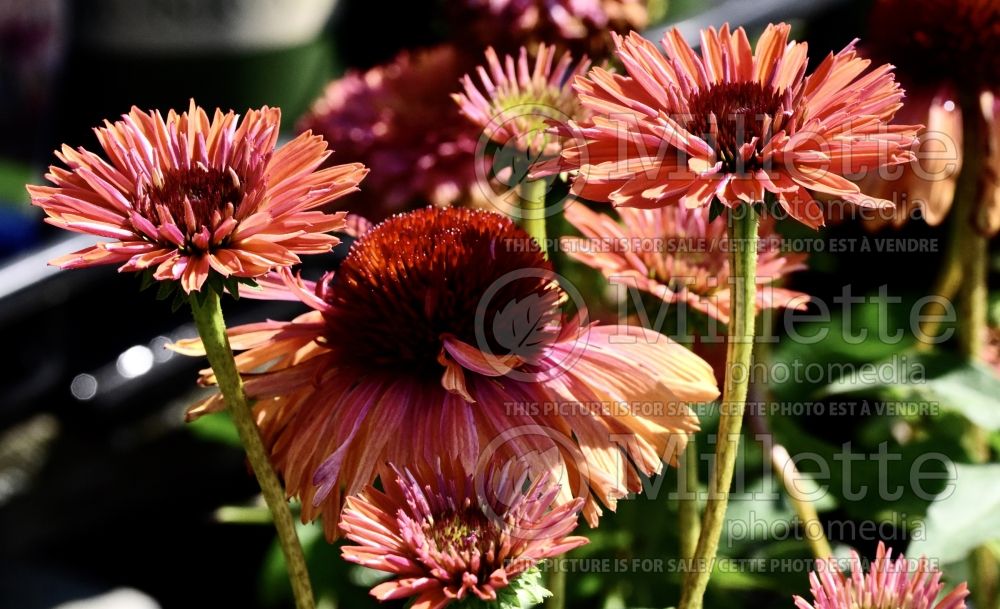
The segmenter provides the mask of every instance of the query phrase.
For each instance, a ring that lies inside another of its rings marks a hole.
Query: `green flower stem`
[[[965,251],[965,267],[959,291],[960,301],[958,339],[961,353],[970,360],[981,359],[987,325],[987,304],[988,240],[978,228],[978,215],[984,204],[981,185],[988,130],[980,108],[978,96],[965,94],[961,102],[963,121],[963,159],[955,193],[955,205],[953,221],[957,230],[952,239]]]
[[[565,609],[566,587],[566,570],[559,566],[554,566],[546,575],[546,587],[552,595],[545,600],[544,609]]]
[[[678,510],[679,542],[680,557],[684,560],[690,560],[694,557],[698,539],[701,531],[699,516],[698,495],[699,491],[698,468],[698,457],[696,437],[692,434],[684,453],[680,456],[679,475],[684,477],[683,491],[678,500]]]
[[[997,583],[1000,578],[1000,569],[997,557],[988,545],[982,545],[973,550],[969,558],[971,570],[971,579],[976,584],[972,591],[972,595],[975,607],[994,608],[998,606],[997,601],[1000,596],[1000,591],[997,587]]]
[[[740,434],[747,396],[755,330],[757,239],[759,220],[757,213],[751,205],[741,205],[730,213],[728,230],[732,287],[732,312],[728,330],[727,362],[714,465],[708,485],[709,494],[702,521],[702,527],[691,568],[686,572],[679,609],[700,609],[717,553],[738,451]]]
[[[987,329],[988,309],[988,290],[986,281],[988,264],[987,240],[982,235],[976,234],[967,241],[968,245],[965,277],[960,290],[959,329],[958,335],[960,351],[968,360],[978,360],[982,357]]]
[[[960,288],[963,277],[964,252],[961,243],[961,231],[956,229],[960,223],[954,217],[951,221],[951,233],[945,248],[943,264],[932,288],[931,294],[945,301],[953,302]],[[921,339],[917,343],[917,349],[921,351],[929,351],[934,345],[941,326],[941,317],[945,315],[947,310],[940,300],[928,304],[919,326]]]
[[[826,560],[834,555],[814,505],[799,487],[799,481],[802,477],[786,448],[780,444],[774,443],[771,448],[771,460],[772,466],[782,483],[798,517],[804,526],[806,539],[815,558],[819,560]]]
[[[206,288],[207,293],[203,295],[192,294],[189,299],[193,315],[208,358],[227,406],[269,509],[272,514],[278,537],[285,559],[297,609],[314,609],[315,605],[309,576],[303,553],[296,532],[295,523],[282,486],[271,464],[248,403],[242,380],[238,372],[225,328],[219,293]]]
[[[520,194],[522,218],[521,225],[539,245],[543,254],[547,254],[547,240],[545,210],[545,202],[548,185],[545,179],[526,181],[520,184]]]

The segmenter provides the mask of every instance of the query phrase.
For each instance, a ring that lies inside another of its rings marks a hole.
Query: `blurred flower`
[[[652,209],[617,208],[621,223],[608,215],[592,211],[581,204],[568,206],[565,213],[567,219],[584,237],[564,237],[562,249],[574,258],[602,272],[609,280],[646,291],[660,299],[672,303],[685,302],[694,309],[728,324],[731,308],[731,292],[727,230],[725,222],[709,222],[707,208],[688,209],[680,206]],[[757,275],[757,308],[805,308],[809,298],[806,294],[771,286],[789,273],[805,268],[806,254],[783,252],[781,236],[776,232],[774,218],[766,215],[761,221]]]
[[[849,577],[840,572],[835,560],[820,562],[817,571],[810,574],[811,590],[814,600],[811,604],[801,597],[794,596],[795,605],[800,609],[965,609],[964,599],[968,594],[966,583],[962,583],[938,603],[933,603],[944,587],[940,580],[941,574],[930,567],[926,558],[920,558],[915,570],[911,569],[911,562],[901,555],[892,561],[891,552],[879,541],[876,558],[866,575],[858,553],[852,551],[851,573]]]
[[[926,153],[902,167],[902,174],[885,177],[870,174],[862,186],[887,198],[896,197],[904,208],[890,220],[893,225],[900,226],[919,208],[928,225],[937,225],[943,221],[951,207],[962,159],[963,116],[960,101],[962,95],[979,97],[978,111],[982,112],[989,136],[987,162],[990,168],[982,176],[986,204],[979,212],[977,223],[984,234],[995,235],[1000,227],[1000,115],[995,98],[1000,91],[1000,4],[994,0],[960,0],[944,3],[934,0],[877,0],[871,14],[869,52],[876,58],[896,64],[900,80],[908,86],[907,104],[898,118],[927,125],[920,133],[920,150]],[[885,223],[879,218],[870,224],[877,227]]]
[[[0,141],[0,157],[7,159],[35,160],[40,140],[49,135],[53,123],[51,109],[56,93],[55,84],[67,43],[67,23],[68,3],[63,0],[2,0],[0,4],[0,133],[5,134]],[[15,238],[7,238],[13,229],[8,221],[6,227],[4,249],[13,249]]]
[[[549,43],[582,54],[601,56],[611,50],[610,33],[644,29],[648,23],[646,0],[465,0],[447,3],[455,28],[467,33],[471,46],[480,48],[490,46],[509,52],[523,46],[532,47],[540,43]]]
[[[858,184],[866,192],[875,197],[893,200],[897,206],[891,210],[881,209],[874,217],[865,219],[865,226],[876,230],[890,224],[898,228],[919,214],[932,226],[941,224],[951,206],[961,165],[962,137],[962,119],[955,92],[945,87],[933,93],[921,88],[909,88],[906,103],[897,114],[897,120],[926,125],[918,134],[918,149],[925,152],[917,158],[893,168],[884,176],[877,171],[867,173]]]
[[[549,132],[549,121],[564,123],[573,118],[580,118],[580,105],[576,95],[568,85],[577,76],[586,72],[591,63],[585,57],[574,65],[570,53],[565,52],[553,68],[556,51],[555,47],[542,44],[538,49],[533,68],[529,61],[527,50],[522,46],[517,60],[508,54],[502,63],[493,48],[486,50],[487,66],[477,66],[477,72],[483,88],[477,87],[470,75],[466,74],[462,81],[465,92],[452,95],[462,113],[484,130],[484,134],[501,146],[514,145],[521,151],[527,151],[531,157],[556,155],[562,146]]]
[[[344,227],[344,213],[328,214],[317,209],[356,189],[367,172],[361,164],[340,165],[317,171],[329,153],[321,137],[304,134],[275,151],[280,119],[279,109],[249,110],[241,122],[234,113],[217,110],[212,120],[192,101],[187,113],[169,112],[165,121],[159,112],[146,113],[135,108],[120,121],[94,130],[109,161],[83,148],[64,146],[55,154],[69,169],[52,166],[46,177],[53,186],[27,186],[34,204],[46,211],[48,223],[65,229],[113,239],[51,261],[64,269],[123,263],[119,271],[153,269],[156,280],[178,280],[185,292],[199,291],[212,270],[225,277],[258,277],[273,269],[299,263],[298,253],[326,253],[340,240],[325,233]]]
[[[5,0],[0,6],[0,69],[12,69],[19,77],[28,78],[38,75],[30,73],[51,70],[58,58],[64,43],[64,31],[66,6],[58,0]]]
[[[503,470],[482,480],[448,466],[432,470],[424,466],[416,475],[408,470],[385,471],[381,476],[384,492],[369,486],[361,495],[348,498],[339,524],[347,538],[361,545],[342,547],[344,559],[397,577],[373,588],[370,593],[381,601],[415,596],[413,607],[440,608],[465,599],[494,601],[517,585],[523,573],[544,559],[554,557],[586,543],[587,538],[569,535],[577,525],[577,517],[583,503],[580,498],[553,508],[559,489],[543,477],[525,490],[525,478]]]
[[[1000,328],[996,327],[990,327],[987,330],[982,357],[983,361],[995,371],[998,377],[1000,377]]]
[[[688,207],[704,207],[716,200],[728,206],[761,201],[770,192],[790,216],[814,228],[824,224],[824,213],[810,191],[828,194],[862,206],[892,206],[892,202],[868,197],[842,175],[908,160],[918,126],[888,126],[904,95],[886,65],[862,75],[870,62],[858,57],[852,45],[826,58],[808,78],[806,45],[788,41],[790,25],[768,25],[753,53],[743,28],[702,31],[702,57],[697,56],[675,28],[662,41],[667,57],[634,31],[626,38],[615,36],[617,53],[628,75],[618,75],[595,67],[587,77],[577,79],[575,87],[593,118],[576,127],[582,141],[563,149],[564,160],[580,170],[572,183],[575,195],[621,206],[652,208],[676,203]]]
[[[641,489],[640,475],[660,471],[663,459],[672,463],[698,422],[687,403],[712,400],[719,394],[710,366],[666,337],[638,327],[560,324],[560,303],[566,296],[536,243],[508,218],[491,212],[452,208],[427,208],[388,219],[358,239],[337,271],[314,284],[284,273],[281,281],[264,281],[263,298],[299,299],[314,309],[290,322],[257,323],[231,329],[230,338],[245,376],[247,394],[257,401],[257,420],[290,492],[302,496],[304,518],[312,519],[322,512],[329,536],[334,534],[342,497],[354,494],[373,481],[380,461],[413,468],[445,454],[472,472],[479,458],[497,462],[528,460],[534,477],[548,471],[564,483],[562,492],[586,498],[584,513],[593,525],[601,513],[597,500],[614,509],[616,499]],[[190,411],[191,418],[224,407],[218,394]],[[200,343],[188,341],[175,346],[182,353],[201,355]],[[656,406],[638,411],[626,405],[649,400]]]
[[[977,91],[994,90],[1000,85],[1000,5],[994,0],[954,0],[945,4],[935,0],[876,0],[870,15],[871,46],[880,59],[894,62],[905,77],[913,80],[916,85],[949,83],[969,87]]]
[[[441,206],[475,203],[480,196],[477,180],[475,152],[480,130],[461,116],[450,96],[460,78],[473,67],[472,59],[450,46],[441,46],[430,50],[402,53],[390,64],[373,68],[364,73],[352,72],[330,83],[307,115],[299,121],[299,129],[320,133],[343,158],[357,159],[373,170],[364,189],[352,202],[352,211],[374,220],[381,220],[397,212],[410,210],[430,204]]]

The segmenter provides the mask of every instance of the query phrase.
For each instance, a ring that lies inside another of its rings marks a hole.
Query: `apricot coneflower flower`
[[[814,228],[824,224],[824,213],[810,191],[828,194],[862,206],[892,206],[892,202],[868,197],[841,174],[907,161],[918,126],[888,125],[904,96],[887,65],[865,73],[870,61],[858,57],[852,44],[825,59],[807,78],[807,45],[788,41],[789,24],[768,25],[753,52],[743,29],[703,30],[701,57],[697,56],[676,28],[663,37],[666,57],[637,33],[615,38],[617,53],[628,74],[618,75],[597,67],[574,84],[592,118],[574,128],[580,141],[563,149],[564,159],[579,171],[573,182],[573,194],[622,206],[651,208],[678,203],[687,207],[704,207],[716,200],[729,207],[762,201],[769,192],[789,215]]]
[[[663,460],[672,462],[698,424],[687,403],[712,400],[719,394],[711,367],[683,347],[654,332],[636,327],[559,324],[559,302],[566,297],[536,243],[507,217],[491,212],[452,208],[427,208],[385,220],[355,242],[338,270],[315,283],[294,278],[286,270],[280,282],[265,281],[265,298],[299,299],[314,309],[290,322],[261,322],[229,330],[239,367],[245,373],[247,395],[257,400],[257,420],[290,492],[301,496],[305,520],[323,514],[327,533],[333,536],[343,496],[354,494],[373,481],[380,461],[413,468],[439,455],[450,455],[471,472],[480,458],[495,460],[533,459],[533,477],[550,470],[558,480],[569,480],[562,490],[587,499],[583,514],[594,525],[600,513],[597,500],[613,509],[617,499],[642,487],[638,475],[659,471]],[[196,406],[191,416],[222,408],[220,396]],[[191,355],[201,354],[200,344],[185,341],[175,348]],[[647,399],[653,406],[636,409],[630,406]]]
[[[866,575],[858,553],[852,550],[851,573],[849,577],[839,571],[835,558],[821,563],[821,569],[810,574],[811,590],[814,600],[812,604],[801,597],[794,596],[795,605],[800,609],[965,609],[964,599],[969,593],[965,582],[960,584],[939,602],[935,601],[944,587],[940,580],[941,574],[930,567],[926,558],[922,557],[914,570],[902,554],[892,561],[891,552],[879,541],[876,558]]]
[[[728,324],[731,311],[730,258],[725,222],[710,222],[708,208],[689,209],[679,206],[651,209],[617,208],[621,223],[608,215],[592,211],[580,203],[566,208],[566,219],[581,232],[583,237],[564,237],[562,247],[570,256],[600,271],[610,279],[647,292],[662,300],[673,303],[685,302],[694,309]],[[806,254],[783,252],[781,236],[774,230],[774,219],[766,216],[761,223],[756,277],[758,309],[785,308],[805,309],[809,295],[769,285],[787,274],[805,268]]]
[[[217,110],[212,120],[192,100],[188,112],[163,115],[134,108],[119,121],[94,130],[108,160],[86,149],[64,146],[55,154],[69,169],[53,166],[45,177],[56,186],[28,186],[33,202],[47,213],[46,221],[58,227],[113,239],[51,261],[53,265],[70,268],[123,263],[119,271],[153,270],[156,280],[178,280],[186,293],[199,291],[213,270],[224,277],[255,278],[275,268],[298,264],[298,254],[327,252],[340,241],[327,233],[343,227],[345,213],[327,214],[319,208],[356,189],[367,171],[358,163],[317,170],[330,153],[322,138],[306,133],[275,151],[280,121],[280,109],[249,110],[244,118]]]
[[[864,187],[905,202],[904,211],[890,219],[895,226],[903,224],[917,207],[928,224],[937,225],[943,221],[952,206],[963,154],[962,134],[965,121],[981,121],[995,142],[1000,142],[1000,113],[994,105],[1000,90],[1000,4],[993,0],[958,0],[944,4],[933,0],[879,0],[873,8],[870,20],[871,41],[869,49],[874,57],[897,64],[899,77],[909,91],[904,118],[926,124],[926,129],[920,132],[922,156],[903,167],[901,173],[882,177],[874,174],[863,183]],[[996,179],[1000,161],[1000,143],[986,144],[987,162],[993,166],[982,175],[983,203],[975,218],[980,231],[993,236],[1000,228],[1000,180]],[[963,116],[962,95],[981,98],[979,104],[969,104],[967,108],[982,113],[982,117]],[[885,223],[882,217],[871,223],[877,226]]]
[[[360,545],[342,547],[345,560],[395,575],[395,579],[375,586],[370,593],[381,601],[414,597],[414,607],[437,609],[465,599],[496,601],[503,593],[513,593],[525,573],[546,558],[555,557],[588,542],[587,538],[569,535],[575,527],[583,501],[578,499],[552,507],[560,490],[543,476],[525,490],[525,478],[502,471],[480,480],[454,467],[445,466],[435,469],[421,468],[416,475],[407,469],[382,472],[383,491],[368,486],[361,495],[348,497],[339,525],[347,538]]]
[[[575,77],[586,72],[591,62],[584,57],[574,65],[571,53],[565,52],[554,66],[556,47],[542,44],[539,48],[532,67],[527,50],[522,46],[518,58],[508,55],[502,61],[491,47],[486,52],[487,65],[476,67],[481,89],[467,73],[462,80],[464,92],[452,95],[463,114],[484,130],[485,135],[501,146],[513,142],[520,151],[529,153],[533,156],[550,156],[559,152],[561,143],[549,132],[549,121],[565,122],[574,118],[580,118],[580,103],[569,85]]]
[[[363,191],[353,198],[351,210],[376,222],[396,213],[426,206],[473,205],[484,203],[477,179],[475,154],[480,130],[463,118],[450,96],[461,76],[474,67],[474,58],[451,46],[445,45],[426,50],[402,53],[389,63],[361,72],[350,72],[331,82],[298,124],[299,131],[311,130],[322,135],[339,154],[363,163],[372,170]]]

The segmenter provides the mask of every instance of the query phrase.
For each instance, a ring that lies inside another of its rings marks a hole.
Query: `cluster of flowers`
[[[321,517],[329,539],[345,535],[358,545],[344,547],[344,558],[397,576],[372,590],[379,599],[415,597],[414,607],[435,608],[466,598],[493,602],[537,563],[586,542],[570,535],[580,513],[594,527],[602,514],[676,458],[699,423],[690,406],[719,396],[714,370],[700,357],[650,329],[562,317],[566,295],[541,247],[509,218],[491,211],[433,206],[393,215],[417,199],[438,205],[466,202],[476,175],[478,128],[499,146],[513,146],[536,157],[533,179],[568,171],[574,196],[618,205],[617,219],[575,203],[565,215],[586,239],[696,239],[714,246],[706,251],[566,251],[610,277],[631,277],[642,291],[729,322],[731,299],[725,225],[713,219],[713,208],[733,209],[771,201],[810,228],[824,225],[823,197],[836,197],[863,206],[891,206],[833,170],[909,163],[921,126],[891,124],[904,95],[888,65],[871,69],[852,44],[825,59],[807,76],[807,45],[789,40],[789,25],[770,25],[752,48],[744,29],[705,29],[699,56],[674,29],[662,41],[665,53],[636,33],[608,36],[608,28],[637,25],[640,4],[631,0],[586,2],[471,2],[468,10],[520,15],[506,34],[551,32],[592,51],[595,31],[611,43],[623,72],[596,67],[542,44],[504,57],[490,49],[475,81],[467,54],[452,46],[402,56],[389,66],[336,81],[301,124],[305,132],[278,149],[278,109],[209,115],[194,104],[184,113],[132,112],[95,130],[104,155],[64,146],[47,177],[53,185],[29,187],[33,200],[56,226],[110,239],[55,261],[64,269],[118,263],[121,271],[146,271],[192,295],[220,284],[249,298],[299,300],[311,310],[290,321],[265,321],[227,331],[262,435],[290,496],[301,498],[303,520]],[[814,579],[815,607],[929,608],[941,585],[922,571],[913,580],[881,551],[867,581],[857,567],[850,580],[832,571]],[[339,243],[334,231],[356,237],[340,266],[313,282],[290,272],[300,255],[326,252]],[[510,404],[645,402],[680,404],[665,411],[509,409]],[[774,248],[758,261],[757,283],[763,287],[804,266],[804,257]],[[344,212],[330,211],[365,179],[367,165],[375,169],[363,185],[380,206],[364,208],[380,223],[349,222]],[[759,292],[758,309],[805,303],[805,294],[776,288]],[[213,395],[188,411],[191,419],[224,408],[222,395]],[[331,165],[329,144],[362,163]],[[962,608],[965,589],[960,587],[937,607]],[[201,340],[174,345],[182,353],[204,355]],[[776,236],[774,222],[764,220],[761,239]],[[496,120],[525,105],[536,111]],[[214,371],[205,370],[202,384],[216,383]],[[254,288],[226,282],[253,279]]]

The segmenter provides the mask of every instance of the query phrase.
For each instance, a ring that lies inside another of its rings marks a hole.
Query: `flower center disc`
[[[212,227],[217,218],[213,218],[216,212],[224,216],[227,204],[232,204],[235,210],[243,199],[243,190],[238,179],[229,173],[213,168],[205,169],[194,167],[186,169],[172,169],[164,173],[162,185],[150,187],[147,203],[151,209],[140,210],[147,217],[156,217],[156,208],[162,206],[167,209],[179,226],[185,226],[186,210],[185,199],[189,200],[191,209],[194,215],[195,227],[207,226]]]
[[[717,150],[717,160],[721,161],[728,172],[759,168],[757,159],[753,156],[744,162],[740,156],[740,147],[756,139],[755,153],[759,153],[770,136],[771,122],[781,111],[781,97],[769,87],[765,87],[755,82],[718,83],[696,94],[689,100],[690,116],[685,127],[691,133],[703,138]],[[713,120],[716,130],[713,134]]]
[[[558,288],[552,284],[551,266],[529,235],[504,216],[491,212],[451,208],[429,208],[392,217],[371,230],[354,244],[323,295],[333,308],[327,315],[329,341],[348,346],[338,351],[345,360],[337,364],[425,375],[439,382],[441,367],[437,359],[442,349],[442,334],[451,334],[468,344],[498,356],[514,351],[498,319],[510,319],[509,309],[519,303],[534,303],[538,305],[520,309],[519,327],[535,327],[559,310],[555,304]]]

